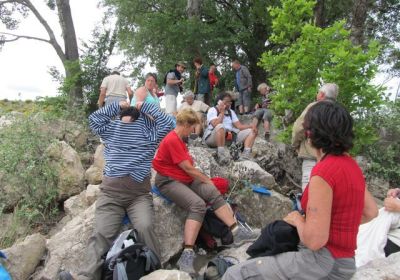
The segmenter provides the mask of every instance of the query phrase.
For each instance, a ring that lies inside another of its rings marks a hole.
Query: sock
[[[231,229],[232,234],[235,234],[239,228],[236,222],[234,224],[230,226],[230,231]]]
[[[219,153],[223,153],[224,151],[224,147],[223,146],[221,147],[217,147],[217,152]]]
[[[184,251],[190,250],[193,251],[194,249],[194,245],[184,245]]]
[[[251,153],[251,148],[244,148],[244,153]]]

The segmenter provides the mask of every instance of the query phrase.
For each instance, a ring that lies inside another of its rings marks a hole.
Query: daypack
[[[12,280],[11,276],[10,275],[6,269],[7,268],[3,267],[2,263],[0,261],[0,280]],[[0,251],[0,260],[3,259],[7,259],[5,254],[4,253]]]
[[[229,267],[239,263],[240,262],[236,259],[232,257],[224,256],[217,256],[208,263],[206,270],[204,274],[204,280],[220,280]]]
[[[103,266],[103,271],[102,280],[138,280],[143,276],[148,274],[155,270],[161,268],[160,261],[154,252],[138,239],[136,230],[128,230],[121,233],[117,239],[115,240],[113,245],[105,257],[105,260]]]

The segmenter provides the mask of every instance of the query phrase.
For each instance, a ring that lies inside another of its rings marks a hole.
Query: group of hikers
[[[89,120],[91,129],[100,136],[105,148],[104,154],[106,162],[100,194],[96,203],[94,231],[88,242],[86,266],[76,276],[63,271],[59,279],[100,279],[103,257],[120,231],[122,218],[127,214],[140,239],[160,258],[160,243],[154,231],[154,213],[150,182],[151,168],[156,171],[155,183],[161,194],[187,212],[183,235],[183,250],[177,263],[179,269],[192,275],[196,273],[193,265],[196,255],[194,248],[207,208],[211,208],[215,214],[230,230],[233,236],[233,246],[239,246],[245,242],[254,241],[258,236],[253,232],[244,229],[237,221],[231,208],[209,177],[196,168],[187,146],[187,138],[201,138],[203,123],[202,115],[207,112],[205,129],[202,138],[206,145],[216,148],[220,163],[225,164],[230,159],[224,144],[235,133],[236,141],[244,143],[242,159],[251,159],[251,149],[257,134],[258,120],[264,120],[264,129],[268,132],[272,115],[268,108],[269,101],[267,96],[270,89],[264,82],[257,89],[266,98],[256,111],[251,125],[242,124],[231,107],[232,97],[230,93],[220,92],[214,107],[208,107],[206,94],[201,91],[203,84],[198,80],[198,93],[186,92],[185,101],[180,109],[175,112],[176,94],[167,94],[167,87],[178,93],[183,81],[181,75],[186,66],[179,61],[175,70],[166,74],[166,94],[167,100],[165,112],[160,108],[156,91],[157,76],[149,72],[145,78],[145,85],[137,90],[130,103],[125,100],[115,100],[113,94],[100,109],[90,115]],[[318,91],[316,101],[310,104],[296,121],[293,130],[293,145],[303,160],[301,209],[291,212],[281,219],[294,228],[300,241],[298,250],[254,258],[230,267],[223,276],[224,280],[261,279],[350,279],[356,270],[354,258],[357,242],[357,235],[360,224],[368,222],[378,215],[377,205],[366,187],[363,173],[355,160],[349,155],[354,139],[352,117],[344,107],[335,101],[339,91],[337,84],[324,84]],[[241,99],[239,113],[246,113],[250,111],[249,95],[251,90],[251,83],[242,89],[248,71],[235,60],[232,65],[237,74],[236,80]],[[201,60],[195,58],[194,63],[200,77],[206,75]],[[400,195],[400,190],[389,191],[388,196],[394,199]],[[128,87],[126,83],[120,83],[124,92]],[[110,87],[110,81],[106,81],[101,87]],[[102,91],[98,102],[103,102]]]

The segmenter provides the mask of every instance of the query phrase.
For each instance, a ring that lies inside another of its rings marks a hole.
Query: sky
[[[57,95],[58,82],[53,81],[49,73],[50,67],[57,67],[62,73],[63,69],[61,62],[50,44],[33,40],[20,39],[15,42],[5,44],[3,48],[0,52],[0,99],[7,99],[11,100],[20,99],[24,100],[29,99],[34,99],[40,96],[53,96]],[[100,22],[103,14],[103,10],[97,7],[98,0],[70,0],[70,4],[77,36],[79,42],[88,40],[92,31],[96,24]],[[28,18],[21,20],[20,28],[13,32],[16,34],[48,38],[46,31],[32,14]],[[59,40],[60,45],[62,45],[61,34],[57,16],[54,11],[49,10],[45,5],[43,0],[32,0],[32,1],[50,24]],[[388,80],[385,84],[393,98],[400,84],[400,78]],[[374,82],[376,84],[380,84],[388,79],[386,75],[378,75]],[[121,57],[118,57],[111,61],[110,68],[117,66]],[[2,24],[0,24],[0,31],[8,32]]]

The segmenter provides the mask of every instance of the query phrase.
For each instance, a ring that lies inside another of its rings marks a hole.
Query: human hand
[[[123,100],[124,101],[120,101],[119,104],[119,105],[121,109],[125,109],[130,107],[130,105],[127,101]]]
[[[226,107],[225,103],[221,100],[219,102],[218,100],[217,108],[220,113],[222,112],[223,113],[225,111]]]
[[[185,79],[184,81],[184,78],[181,78],[179,81],[180,83],[184,83]]]
[[[384,206],[386,211],[393,212],[400,212],[400,200],[396,198],[392,197],[387,197],[384,201]]]
[[[399,193],[400,195],[400,189],[398,188],[394,188],[396,189],[389,189],[387,193],[387,197],[398,197]]]
[[[257,103],[255,106],[255,108],[256,110],[260,108],[260,105]]]
[[[135,107],[136,105],[136,108],[140,111],[141,108],[144,102],[142,101],[137,101]]]
[[[301,212],[296,211],[292,211],[284,218],[282,219],[286,222],[291,225],[296,227],[300,224],[305,222],[305,220],[304,216],[299,213]]]

